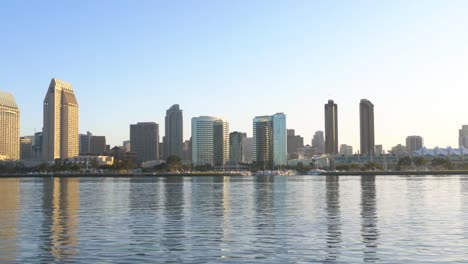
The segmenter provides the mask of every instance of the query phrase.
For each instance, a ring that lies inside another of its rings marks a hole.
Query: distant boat
[[[318,169],[314,169],[309,171],[308,170],[307,175],[320,175],[326,172],[326,171]]]

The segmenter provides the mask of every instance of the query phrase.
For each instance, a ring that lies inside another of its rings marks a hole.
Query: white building
[[[192,117],[192,160],[194,165],[204,165],[221,166],[226,164],[229,160],[229,125],[227,121],[218,117],[208,116]]]

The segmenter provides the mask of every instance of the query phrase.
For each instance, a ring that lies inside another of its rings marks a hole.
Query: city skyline
[[[363,4],[329,1],[322,3],[299,1],[286,5],[279,2],[268,3],[268,9],[262,2],[216,3],[199,3],[201,8],[174,3],[143,3],[139,4],[101,2],[82,5],[77,3],[33,4],[7,1],[0,12],[3,26],[2,58],[10,63],[0,74],[0,90],[13,93],[21,110],[21,136],[32,135],[42,129],[41,102],[44,84],[55,76],[73,83],[80,106],[80,134],[88,130],[106,136],[110,145],[120,145],[123,140],[129,140],[127,125],[146,120],[164,124],[164,111],[174,103],[181,105],[187,118],[204,114],[222,116],[229,121],[232,129],[252,135],[250,119],[254,116],[281,111],[288,114],[288,125],[309,143],[314,132],[323,128],[322,104],[331,98],[340,105],[340,143],[359,148],[358,100],[368,97],[376,106],[375,143],[384,145],[385,149],[403,142],[407,135],[422,135],[427,146],[458,146],[457,129],[468,121],[464,112],[464,101],[468,79],[465,73],[468,66],[467,38],[464,27],[468,23],[465,13],[468,3],[460,2],[414,1],[370,2]],[[71,14],[68,20],[57,23],[54,18],[40,15],[47,12]],[[116,114],[95,119],[97,112],[107,112],[111,103],[119,105]],[[190,123],[184,122],[184,140],[190,138]],[[428,105],[438,105],[438,115],[429,115]],[[50,36],[56,36],[60,31],[61,42],[50,41]],[[279,13],[283,19],[277,20]]]

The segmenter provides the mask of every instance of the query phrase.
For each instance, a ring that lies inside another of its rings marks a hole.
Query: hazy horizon
[[[164,118],[166,110],[173,104],[179,104],[184,113],[184,139],[190,138],[191,117],[206,115],[221,116],[230,122],[230,131],[243,131],[252,136],[252,117],[283,112],[287,117],[287,127],[304,137],[304,143],[308,145],[315,131],[324,129],[324,106],[330,98],[338,104],[339,144],[351,144],[356,152],[359,146],[359,101],[365,97],[375,105],[375,144],[383,144],[385,151],[398,144],[405,144],[406,135],[421,135],[427,147],[458,146],[458,129],[468,122],[465,106],[468,83],[468,37],[466,33],[468,1],[234,1],[168,2],[146,1],[80,1],[72,2],[50,1],[32,2],[4,1],[0,10],[3,70],[0,74],[0,90],[13,93],[21,111],[21,136],[30,135],[42,129],[42,105],[51,77],[72,83],[80,108],[80,134],[90,130],[93,134],[106,136],[108,144],[119,145],[129,138],[129,127],[132,123],[151,121],[158,122],[161,138],[164,133]]]

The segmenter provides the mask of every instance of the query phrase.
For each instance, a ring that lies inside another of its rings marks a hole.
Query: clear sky
[[[309,144],[314,131],[324,129],[324,103],[333,98],[338,105],[340,144],[359,145],[359,100],[365,97],[375,104],[376,144],[383,144],[385,149],[404,141],[406,136],[416,134],[424,137],[426,146],[458,146],[458,130],[462,124],[468,124],[468,1],[428,1],[346,1],[274,0],[202,1],[121,1],[113,0],[47,1],[5,0],[0,3],[0,90],[14,93],[21,110],[21,136],[42,130],[42,103],[51,78],[55,77],[72,83],[80,105],[80,132],[90,131],[97,135],[104,135],[113,146],[129,138],[129,124],[141,121],[154,121],[160,124],[160,134],[164,133],[164,111],[177,102],[184,111],[184,137],[189,139],[191,116],[214,115],[223,117],[230,122],[230,130],[251,133],[253,116],[285,112],[289,128],[294,128]]]

